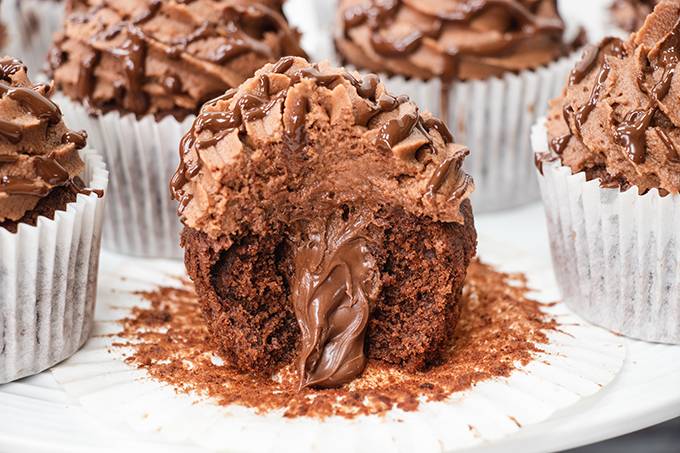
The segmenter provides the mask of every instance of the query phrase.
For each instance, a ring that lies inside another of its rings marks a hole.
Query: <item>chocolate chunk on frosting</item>
[[[63,123],[60,109],[48,98],[52,86],[43,84],[34,85],[29,81],[25,65],[19,61],[10,57],[0,59],[0,222],[19,220],[35,207],[41,199],[46,197],[56,188],[68,186],[78,192],[86,191],[81,185],[77,177],[83,171],[84,165],[77,151],[85,146],[86,134],[69,130]]]
[[[336,46],[347,62],[361,68],[422,79],[440,78],[446,81],[476,79],[483,79],[505,73],[535,68],[553,61],[567,53],[570,47],[563,42],[564,25],[558,13],[555,0],[341,0],[338,11]]]
[[[228,246],[244,234],[271,236],[273,225],[286,225],[287,247],[292,257],[290,286],[291,302],[302,334],[298,363],[302,386],[336,386],[347,382],[362,372],[366,362],[364,342],[370,311],[382,285],[374,254],[376,213],[387,207],[440,222],[464,223],[461,207],[473,190],[473,180],[461,169],[468,148],[453,143],[452,135],[441,121],[421,112],[407,97],[390,95],[376,75],[363,76],[322,63],[313,65],[301,58],[285,57],[275,64],[267,65],[241,86],[206,104],[180,145],[180,165],[170,184],[173,196],[179,201],[178,213],[186,226]],[[272,165],[272,154],[286,156],[281,165]],[[350,141],[338,145],[334,139],[340,133]],[[255,175],[249,184],[243,185],[243,175]]]
[[[202,103],[229,88],[237,86],[264,64],[278,60],[282,55],[305,55],[299,44],[299,34],[289,26],[281,10],[282,1],[202,0],[137,0],[124,2],[104,0],[79,0],[70,6],[63,32],[57,37],[50,55],[49,62],[58,89],[96,110],[105,112],[113,110],[139,115],[152,114],[160,117],[172,114],[179,119],[189,114],[196,114]]]
[[[676,68],[680,58],[680,0],[667,0],[660,3],[639,31],[625,41],[614,38],[608,38],[586,50],[582,59],[573,70],[562,96],[552,101],[548,124],[548,131],[551,153],[546,158],[559,158],[575,172],[585,171],[589,178],[600,178],[604,185],[622,187],[637,186],[642,193],[656,187],[663,193],[677,193],[680,188],[680,129],[680,104],[680,79],[676,77]]]

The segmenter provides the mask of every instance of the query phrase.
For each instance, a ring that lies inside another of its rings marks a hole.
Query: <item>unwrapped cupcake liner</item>
[[[44,72],[48,53],[53,41],[54,34],[62,28],[64,15],[65,1],[51,0],[5,0],[0,3],[0,16],[2,25],[7,29],[7,43],[2,53],[18,58],[28,66],[30,73],[36,75]]]
[[[169,182],[179,163],[178,149],[181,138],[190,129],[194,116],[189,116],[182,123],[170,116],[158,121],[150,114],[139,119],[131,114],[121,115],[118,111],[94,116],[82,105],[62,95],[57,95],[57,100],[63,112],[66,123],[87,131],[89,144],[101,150],[110,173],[110,181],[107,211],[105,222],[104,248],[118,253],[149,258],[179,258],[183,255],[179,243],[181,224],[176,212],[177,206],[170,194]]]
[[[87,340],[93,325],[104,202],[96,193],[88,195],[79,194],[75,202],[68,204],[66,210],[56,212],[53,220],[41,216],[35,226],[20,224],[16,234],[0,227],[0,384],[41,372],[74,354]],[[83,178],[88,188],[106,191],[108,175],[102,158],[91,149],[80,152],[86,166]]]
[[[342,418],[286,417],[281,410],[264,413],[238,405],[223,406],[199,394],[185,394],[150,377],[147,372],[126,362],[126,350],[112,345],[120,341],[120,320],[129,317],[130,310],[148,303],[134,295],[139,291],[153,290],[161,286],[178,286],[177,274],[184,271],[180,263],[160,260],[154,268],[141,261],[121,256],[102,278],[102,299],[98,308],[94,336],[82,351],[52,370],[52,374],[73,401],[77,401],[90,416],[107,427],[114,426],[131,439],[142,438],[150,442],[163,442],[171,447],[195,445],[209,451],[268,452],[448,452],[485,447],[513,435],[551,417],[556,412],[588,399],[602,390],[617,376],[626,356],[626,349],[622,338],[583,322],[562,304],[544,306],[544,311],[558,321],[559,329],[547,333],[549,343],[540,345],[534,360],[522,365],[508,377],[480,382],[468,390],[455,393],[442,402],[422,401],[417,411],[404,411],[396,407],[383,415],[362,415],[352,419]],[[509,252],[504,243],[496,247],[493,241],[486,243],[485,258],[497,262]],[[526,255],[528,266],[536,268],[537,261],[533,255]],[[528,274],[530,281],[544,282],[539,273]],[[541,298],[553,290],[542,286]],[[524,249],[518,249],[519,256],[525,256]]]
[[[543,163],[543,171],[538,178],[545,207],[555,273],[564,301],[575,311],[589,321],[630,337],[649,341],[680,344],[680,227],[680,195],[662,197],[656,188],[641,196],[636,186],[624,191],[614,188],[602,188],[598,179],[587,181],[584,172],[573,174],[570,168],[555,161]],[[545,121],[541,119],[532,130],[532,145],[537,154],[548,150]]]

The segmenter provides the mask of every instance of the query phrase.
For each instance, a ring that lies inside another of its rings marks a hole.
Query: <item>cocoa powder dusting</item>
[[[222,405],[236,404],[252,408],[261,413],[281,409],[286,417],[310,416],[321,418],[336,416],[351,418],[359,415],[382,414],[396,407],[406,411],[416,411],[421,401],[443,401],[453,393],[471,388],[481,381],[508,376],[519,366],[529,363],[548,341],[547,332],[558,328],[557,322],[541,310],[547,305],[527,298],[528,289],[524,275],[503,273],[475,260],[469,270],[464,292],[464,304],[451,349],[441,364],[425,372],[410,373],[371,360],[361,377],[340,388],[319,390],[306,388],[300,391],[297,373],[293,366],[286,367],[270,379],[239,373],[224,365],[205,325],[192,285],[188,281],[180,288],[163,287],[153,291],[137,293],[151,304],[148,308],[135,307],[130,316],[122,321],[123,329],[113,347],[125,349],[127,363],[147,371],[152,378],[171,385],[179,392],[195,392],[210,398]]]

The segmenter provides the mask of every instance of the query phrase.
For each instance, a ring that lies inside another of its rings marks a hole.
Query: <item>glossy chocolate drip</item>
[[[114,50],[114,52],[123,56],[126,77],[125,81],[127,89],[125,99],[123,103],[124,107],[136,114],[141,114],[145,112],[148,106],[147,94],[143,91],[143,87],[145,80],[145,69],[146,39],[142,33],[137,29],[130,29],[129,36],[120,49]]]
[[[360,215],[345,221],[340,218],[314,221],[303,229],[307,238],[298,248],[294,259],[295,271],[290,283],[291,298],[301,334],[301,350],[298,361],[301,388],[314,386],[333,387],[349,382],[362,373],[366,365],[365,337],[372,304],[379,291],[379,276],[375,260],[369,251],[368,240],[363,236],[368,223]]]
[[[40,198],[46,196],[49,192],[49,188],[36,182],[36,181],[20,176],[4,176],[0,178],[0,194],[4,194],[8,196],[24,196]]]
[[[615,135],[618,143],[626,148],[629,156],[634,163],[639,164],[645,162],[646,146],[646,132],[650,125],[656,109],[649,109],[645,110],[635,110],[628,113],[621,124],[617,126]]]
[[[398,118],[386,122],[380,129],[377,140],[377,145],[384,149],[391,150],[396,144],[401,142],[410,135],[420,120],[419,114],[415,113],[410,113]]]
[[[550,148],[554,153],[558,155],[562,155],[572,136],[571,134],[567,134],[562,136],[552,139],[549,144]]]
[[[36,173],[42,180],[52,186],[60,186],[66,184],[70,178],[69,173],[64,168],[56,159],[47,157],[37,156],[34,161]]]
[[[451,201],[462,196],[472,182],[471,177],[462,170],[463,160],[459,154],[457,154],[446,159],[439,164],[433,173],[427,185],[426,196],[432,198],[438,193],[440,193],[445,184],[454,176],[456,178],[454,186],[447,195],[447,201]],[[469,154],[469,150],[463,150],[465,156]]]
[[[662,75],[659,81],[649,91],[642,80],[638,79],[638,86],[650,96],[650,106],[646,109],[639,109],[629,112],[624,119],[616,128],[615,136],[618,143],[626,148],[629,158],[636,164],[645,163],[647,152],[646,133],[652,122],[654,116],[659,108],[659,104],[670,91],[672,81],[677,65],[680,60],[680,19],[678,19],[670,33],[665,37],[659,46],[648,53],[646,57],[652,73],[657,70],[662,70]]]
[[[32,88],[26,87],[15,87],[0,81],[0,95],[9,97],[22,105],[30,111],[36,116],[41,119],[46,120],[51,124],[55,124],[61,120],[61,112],[55,103],[45,96],[39,93],[37,90],[44,90],[48,88],[38,85]]]
[[[423,123],[428,130],[432,129],[436,130],[440,135],[445,143],[453,143],[454,139],[452,134],[449,129],[443,121],[437,118],[430,118]]]
[[[70,143],[75,145],[76,149],[81,149],[86,146],[87,134],[85,131],[75,132],[77,131],[67,131],[63,136],[62,134],[61,142],[65,144]]]

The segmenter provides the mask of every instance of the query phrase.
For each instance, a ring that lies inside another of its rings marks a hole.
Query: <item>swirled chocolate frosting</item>
[[[680,80],[675,69],[680,59],[680,0],[667,0],[661,2],[647,19],[641,29],[625,41],[609,37],[598,45],[589,47],[572,72],[563,94],[552,102],[548,122],[548,133],[551,151],[544,159],[559,158],[575,172],[585,172],[589,179],[599,178],[604,186],[621,187],[637,186],[641,193],[657,187],[661,193],[677,193],[680,188]]]
[[[614,24],[626,31],[631,32],[638,30],[643,24],[645,19],[659,2],[661,0],[615,0],[611,7],[611,13]]]
[[[8,57],[0,59],[0,223],[19,221],[55,190],[66,187],[77,192],[83,190],[77,177],[85,168],[77,150],[85,146],[86,136],[83,132],[70,131],[63,122],[60,110],[49,98],[51,86],[42,84],[33,85],[28,78],[26,67],[18,60]]]
[[[564,25],[558,13],[555,0],[341,0],[338,12],[336,47],[343,58],[349,63],[363,69],[423,79],[440,78],[445,81],[479,79],[500,75],[508,71],[515,72],[547,64],[566,54],[570,50],[563,40]]]
[[[82,102],[95,110],[106,112],[112,110],[139,115],[153,114],[159,117],[171,114],[180,119],[188,114],[195,114],[203,102],[241,83],[267,62],[274,62],[284,55],[305,55],[299,45],[299,34],[289,26],[281,12],[281,1],[203,0],[141,0],[127,1],[79,0],[71,3],[63,32],[55,41],[49,62],[57,88],[71,98]]]
[[[271,238],[280,227],[286,229],[285,250],[279,253],[291,257],[290,299],[301,331],[298,364],[302,386],[334,386],[346,383],[361,373],[366,363],[365,336],[372,307],[383,283],[376,262],[375,228],[388,228],[379,224],[377,214],[389,209],[437,222],[464,224],[461,208],[473,189],[473,182],[461,168],[468,149],[455,143],[444,123],[421,111],[406,97],[390,95],[376,75],[363,76],[324,64],[312,65],[300,58],[287,57],[275,64],[266,66],[238,88],[205,105],[180,145],[181,163],[170,185],[174,196],[180,202],[179,213],[186,227],[195,230],[228,248],[234,239],[248,234]],[[281,165],[271,165],[272,154],[286,156]],[[243,183],[245,175],[254,175],[248,184]],[[346,137],[341,144],[336,141],[339,136]]]

